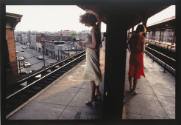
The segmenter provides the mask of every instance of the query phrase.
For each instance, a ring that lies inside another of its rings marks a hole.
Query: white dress
[[[102,79],[100,67],[99,68],[100,64],[99,66],[99,60],[98,56],[96,52],[96,49],[86,48],[86,66],[84,76],[84,80],[93,81],[94,81],[97,86],[100,85]],[[88,36],[88,41],[86,42],[90,42],[92,39],[91,40],[91,35]]]

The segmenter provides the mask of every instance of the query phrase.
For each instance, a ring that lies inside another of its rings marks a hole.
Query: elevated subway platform
[[[89,88],[90,86],[87,82],[82,80],[83,72],[82,72],[85,66],[85,61],[83,61],[75,67],[70,71],[66,73],[55,81],[47,88],[37,96],[28,104],[19,111],[13,115],[10,119],[24,119],[22,120],[29,119],[51,119],[55,120],[64,119],[92,119],[96,117],[97,116],[95,108],[91,108],[86,106],[85,103],[89,98],[90,96],[90,92],[91,88]]]
[[[60,77],[49,86],[42,91],[31,99],[28,104],[23,107],[18,111],[7,119],[14,120],[62,120],[83,119],[96,119],[100,118],[101,114],[100,110],[101,110],[100,106],[98,105],[93,105],[93,107],[89,107],[84,104],[90,99],[91,89],[89,82],[83,80],[83,75],[85,66],[85,60],[81,62],[72,69]],[[104,63],[102,61],[104,56],[103,49],[100,50],[102,50],[100,54],[100,65],[102,72],[104,67],[103,68]]]
[[[145,54],[144,55],[144,64],[145,76],[138,80],[136,92],[137,91],[138,94],[133,96],[127,92],[129,90],[128,73],[127,73],[126,72],[125,85],[125,101],[124,99],[125,105],[125,113],[126,119],[175,119],[175,77],[169,73],[163,71],[165,70]],[[128,72],[129,56],[129,51],[127,54],[127,62],[126,71]]]
[[[86,81],[82,80],[83,75],[83,71],[85,67],[85,61],[83,61],[73,68],[73,69],[66,73],[55,81],[49,87],[45,89],[37,95],[26,105],[18,111],[8,118],[12,120],[44,119],[61,120],[70,119],[97,119],[101,118],[101,108],[96,106],[90,107],[86,106],[85,103],[90,97],[90,91],[91,89],[89,83]],[[167,72],[165,73],[163,72],[163,68],[158,65],[157,63],[153,62],[150,58],[145,55],[145,60],[144,58],[145,66],[145,71],[146,77],[141,78],[138,82],[137,91],[138,94],[133,96],[127,93],[129,83],[127,78],[129,53],[127,53],[126,80],[125,78],[125,97],[124,101],[125,103],[123,113],[123,119],[175,119],[175,78]],[[104,52],[102,48],[100,58],[101,56],[101,69],[104,70]]]

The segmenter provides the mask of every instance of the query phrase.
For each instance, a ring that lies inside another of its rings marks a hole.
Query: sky
[[[27,30],[34,31],[47,31],[54,32],[62,30],[73,30],[75,31],[88,30],[91,28],[87,27],[79,22],[79,17],[80,15],[85,13],[86,12],[77,6],[67,5],[52,5],[54,6],[48,5],[7,5],[6,8],[6,12],[9,12],[18,14],[23,15],[20,22],[17,25],[15,29],[15,31],[29,31]]]
[[[42,31],[56,32],[62,30],[73,30],[78,32],[84,30],[90,30],[90,27],[87,27],[79,22],[79,19],[80,15],[84,14],[86,12],[77,6],[73,5],[7,5],[6,8],[6,12],[14,13],[23,15],[20,22],[19,22],[15,28],[15,31]],[[147,26],[154,24],[154,23],[169,17],[174,16],[175,16],[175,5],[172,5],[161,12],[150,17],[147,22]],[[106,25],[102,23],[101,27],[101,31],[104,32],[106,31]]]

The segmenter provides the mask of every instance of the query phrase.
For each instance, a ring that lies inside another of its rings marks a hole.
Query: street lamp
[[[43,67],[45,67],[45,56],[44,52],[46,39],[45,40],[45,36],[42,32],[41,36],[40,41],[42,45],[43,53],[43,63],[44,63]]]

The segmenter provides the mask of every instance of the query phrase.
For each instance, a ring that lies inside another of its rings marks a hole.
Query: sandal
[[[89,101],[85,103],[87,106],[92,106],[92,101]]]

